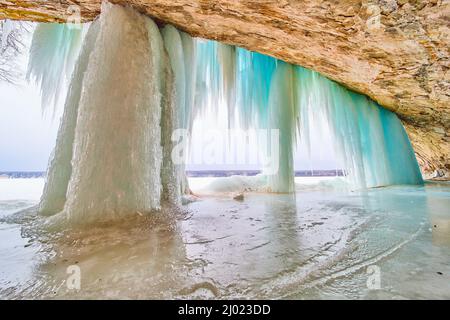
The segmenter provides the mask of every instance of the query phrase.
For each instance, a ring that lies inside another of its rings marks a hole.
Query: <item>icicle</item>
[[[235,118],[236,96],[236,70],[237,56],[236,49],[234,46],[223,44],[218,44],[218,59],[220,63],[222,79],[221,93],[220,97],[221,97],[227,106],[228,112],[228,126],[231,127],[234,122]]]
[[[296,120],[295,109],[295,100],[293,87],[294,81],[293,66],[279,61],[272,77],[268,108],[269,108],[269,128],[279,130],[279,146],[278,150],[272,150],[268,147],[271,152],[278,160],[274,161],[275,167],[270,168],[271,173],[268,176],[268,187],[270,191],[280,193],[289,193],[295,191],[294,181],[293,152]]]
[[[176,105],[180,113],[179,116],[178,128],[183,128],[187,129],[188,117],[186,107],[186,81],[185,60],[182,41],[179,31],[175,27],[168,25],[163,28],[162,33],[166,50],[167,50],[169,56],[169,60],[172,67],[175,83]]]
[[[172,159],[172,151],[177,141],[172,141],[172,135],[173,131],[178,125],[178,110],[175,105],[176,101],[174,78],[167,53],[163,56],[165,68],[162,74],[164,74],[165,84],[163,88],[161,126],[161,143],[163,151],[163,164],[161,169],[162,199],[172,204],[180,204],[181,200],[181,195],[187,188],[184,181],[184,166],[179,164],[175,164]]]
[[[277,60],[271,57],[257,53],[248,51],[244,49],[238,49],[238,79],[237,83],[238,89],[238,104],[242,111],[239,111],[240,117],[244,120],[243,124],[244,128],[251,127],[256,125],[263,128],[267,127],[268,115],[269,107],[268,109],[269,98],[273,74],[276,68]]]
[[[35,81],[41,87],[42,105],[42,109],[45,110],[51,105],[56,106],[58,102],[59,96],[71,75],[77,55],[78,56],[82,41],[83,35],[83,28],[75,27],[66,24],[50,23],[40,23],[35,29],[30,50],[30,55],[28,65],[27,78]]]
[[[197,47],[196,65],[197,67],[196,90],[195,97],[195,107],[194,116],[200,116],[208,110],[217,110],[220,104],[220,91],[221,81],[220,66],[217,59],[217,42],[200,39],[196,41]]]
[[[192,128],[193,114],[193,110],[195,95],[195,84],[196,74],[194,70],[196,69],[196,49],[193,40],[189,35],[181,33],[171,25],[168,25],[163,28],[162,33],[165,47],[167,51],[169,60],[171,67],[174,80],[174,92],[175,98],[174,107],[177,111],[171,114],[176,116],[173,118],[172,129],[184,129],[189,132]],[[189,193],[188,181],[185,172],[185,165],[184,163],[176,165],[179,176],[177,179],[180,183],[181,194]]]
[[[178,128],[179,120],[179,111],[175,104],[176,100],[174,78],[168,55],[164,47],[164,43],[160,32],[154,21],[148,20],[149,38],[152,39],[151,43],[154,61],[154,65],[157,66],[157,74],[159,81],[158,91],[161,96],[161,137],[162,155],[161,178],[161,186],[162,188],[161,199],[171,204],[179,205],[181,201],[182,184],[181,180],[184,173],[182,166],[173,163],[171,155],[175,144],[172,140],[172,133],[174,129]]]
[[[190,131],[192,127],[193,119],[193,112],[195,103],[196,77],[197,64],[196,57],[196,43],[194,39],[190,36],[184,32],[180,32],[182,43],[184,60],[185,70],[185,122],[182,126]]]
[[[302,139],[309,140],[309,127],[320,119],[329,124],[334,140],[335,149],[348,176],[354,188],[361,188],[383,186],[395,184],[421,184],[422,180],[419,168],[413,151],[408,138],[401,123],[395,114],[381,107],[365,96],[355,93],[324,77],[315,72],[297,66],[297,72],[300,83],[298,97],[299,107],[301,111],[300,134]]]
[[[72,172],[72,166],[71,162],[73,153],[73,149],[78,112],[78,108],[83,87],[83,82],[90,55],[96,42],[99,26],[99,22],[97,21],[92,23],[85,38],[84,44],[77,62],[68,91],[64,107],[64,111],[58,133],[56,144],[49,163],[46,182],[40,204],[39,210],[42,215],[52,215],[62,210],[66,200],[66,194],[68,185]]]

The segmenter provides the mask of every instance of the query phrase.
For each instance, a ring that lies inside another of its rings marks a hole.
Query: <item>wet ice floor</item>
[[[351,192],[332,187],[335,181],[301,178],[295,195],[282,195],[246,192],[243,201],[235,201],[227,192],[206,195],[201,192],[207,180],[196,178],[190,181],[193,188],[199,190],[200,200],[184,206],[183,211],[174,214],[160,213],[148,218],[137,216],[121,223],[84,230],[74,230],[55,235],[36,231],[36,225],[43,218],[34,218],[34,208],[17,215],[12,214],[37,204],[43,183],[40,179],[0,180],[0,286],[0,298],[249,298],[330,299],[343,298],[394,299],[415,298],[450,298],[450,183],[428,183],[425,187],[403,186],[373,189],[366,192]],[[81,274],[80,290],[67,288],[67,267],[78,266]]]

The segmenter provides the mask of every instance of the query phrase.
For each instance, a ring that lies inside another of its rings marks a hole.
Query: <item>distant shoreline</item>
[[[247,176],[253,176],[262,173],[260,170],[195,170],[197,171],[191,170],[187,170],[186,173],[188,177],[224,177],[236,175]],[[308,177],[315,176],[313,177],[322,176],[344,176],[343,171],[339,169],[333,170],[316,170],[301,170],[295,171],[295,177]]]
[[[41,178],[45,177],[46,172],[42,171],[0,171],[0,179],[5,178]]]
[[[188,177],[226,177],[236,175],[249,176],[253,176],[262,172],[259,170],[187,170],[186,173]],[[46,173],[45,171],[0,171],[0,178],[44,178]],[[343,171],[339,169],[333,170],[303,170],[295,171],[295,177],[304,177],[337,176],[342,176],[344,175]]]

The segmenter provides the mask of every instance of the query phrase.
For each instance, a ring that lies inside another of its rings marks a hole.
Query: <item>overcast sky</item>
[[[35,86],[22,84],[18,86],[8,85],[4,83],[0,83],[0,171],[42,171],[46,169],[49,155],[53,148],[55,142],[59,119],[52,120],[50,116],[43,116],[40,107],[40,97],[39,92]]]

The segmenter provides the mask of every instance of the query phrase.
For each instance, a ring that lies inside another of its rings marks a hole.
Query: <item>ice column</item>
[[[161,49],[157,39],[151,38],[152,34],[149,29],[153,23],[150,19],[130,9],[104,3],[99,22],[99,31],[95,42],[92,46],[88,63],[82,82],[82,89],[79,103],[72,160],[72,173],[68,186],[66,203],[63,211],[58,215],[58,219],[68,220],[70,224],[84,223],[120,218],[133,213],[144,214],[160,207],[161,189],[161,168],[162,156],[160,123],[161,119],[160,66],[155,64],[154,55],[161,55]]]

